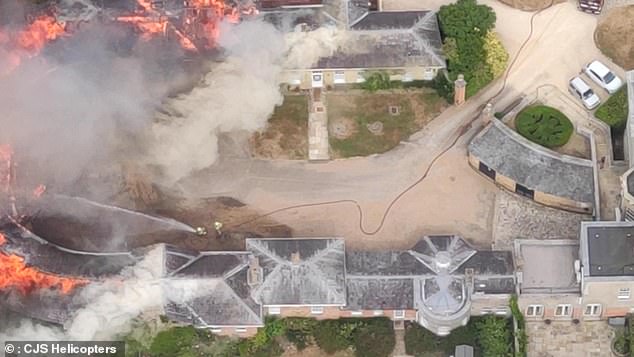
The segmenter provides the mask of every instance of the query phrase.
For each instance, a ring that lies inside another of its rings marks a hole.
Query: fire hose
[[[351,199],[336,200],[301,204],[283,207],[275,210],[270,211],[239,223],[231,226],[231,228],[237,228],[254,222],[259,220],[282,212],[306,208],[344,204],[353,204],[357,211],[359,216],[359,221],[358,225],[359,229],[364,235],[371,236],[375,235],[381,231],[391,210],[400,199],[426,179],[437,161],[441,158],[458,143],[459,139],[467,133],[471,128],[473,123],[479,116],[479,114],[469,120],[457,129],[457,134],[450,144],[434,157],[421,176],[415,181],[397,194],[388,204],[377,227],[373,230],[366,230],[363,224],[364,218],[363,210],[358,201]],[[543,8],[538,10],[531,15],[530,22],[529,33],[527,37],[521,45],[507,69],[503,78],[502,85],[496,94],[490,97],[485,103],[490,103],[500,95],[506,88],[509,76],[517,60],[525,47],[532,38],[534,31],[534,20],[536,16],[554,5],[554,0],[551,0],[550,4]],[[479,110],[483,107],[482,105]]]

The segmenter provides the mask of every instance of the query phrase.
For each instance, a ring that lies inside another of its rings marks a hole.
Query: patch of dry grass
[[[595,34],[595,41],[600,50],[617,64],[627,70],[634,70],[634,5],[629,6],[614,8],[609,11],[602,19],[597,28]]]
[[[308,132],[308,99],[306,95],[286,95],[283,104],[275,108],[274,112],[268,121],[267,127],[263,131],[255,133],[252,139],[252,151],[256,157],[272,159],[307,159],[308,144],[307,140]]]

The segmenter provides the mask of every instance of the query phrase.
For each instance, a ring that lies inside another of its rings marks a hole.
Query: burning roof
[[[60,276],[68,276],[77,278],[81,280],[102,278],[119,274],[121,270],[136,263],[138,259],[131,253],[95,253],[72,250],[61,247],[47,241],[29,231],[25,228],[14,224],[2,229],[7,242],[0,246],[0,251],[6,254],[11,254],[21,260],[25,265],[37,267],[39,271]]]
[[[65,28],[64,24],[58,23],[54,17],[49,15],[41,15],[36,18],[21,30],[17,31],[10,31],[0,27],[0,48],[8,48],[8,54],[3,67],[0,67],[0,76],[6,75],[19,66],[23,59],[36,56],[43,49],[47,42],[57,39],[65,34]]]

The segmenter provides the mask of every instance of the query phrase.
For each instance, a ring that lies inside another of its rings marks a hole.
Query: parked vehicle
[[[600,14],[603,6],[603,0],[578,0],[578,6],[579,10],[589,13],[596,14]]]
[[[623,84],[619,77],[609,70],[609,68],[599,61],[595,60],[587,65],[584,69],[585,73],[595,82],[611,94],[615,93]]]
[[[581,77],[576,76],[570,80],[569,85],[569,89],[570,93],[580,99],[585,107],[590,110],[595,108],[601,103],[599,98],[585,81]]]

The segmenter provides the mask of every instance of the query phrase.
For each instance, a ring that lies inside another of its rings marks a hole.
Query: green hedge
[[[522,313],[519,308],[517,301],[517,296],[513,295],[511,298],[509,303],[512,315],[517,322],[517,327],[516,336],[518,340],[518,349],[515,353],[515,357],[527,357],[527,351],[528,337],[526,332],[525,321],[524,317]]]
[[[175,327],[159,332],[152,340],[149,350],[151,356],[156,357],[170,357],[186,355],[192,352],[192,347],[197,344],[211,343],[214,341],[214,337],[209,331],[196,329],[190,325],[185,327]]]
[[[329,354],[350,348],[354,349],[356,357],[387,357],[393,351],[395,344],[395,338],[393,328],[393,323],[389,318],[381,317],[379,318],[345,318],[334,320],[317,320],[305,318],[292,318],[284,319],[286,336],[288,340],[296,345],[300,350],[306,347],[313,340],[325,352]]]
[[[534,142],[546,147],[551,148],[561,146],[567,143],[571,136],[573,131],[573,126],[570,120],[562,113],[554,108],[542,105],[537,105],[525,108],[518,114],[515,120],[515,125],[519,134]]]
[[[626,332],[626,336],[629,343],[629,347],[630,353],[634,352],[634,314],[628,314],[627,317],[627,325],[625,326]]]
[[[612,96],[596,110],[595,115],[597,118],[603,121],[611,127],[617,129],[623,129],[627,123],[628,109],[628,102],[626,85],[624,86]]]
[[[487,357],[508,357],[512,356],[513,347],[512,342],[512,334],[508,319],[500,318],[493,315],[486,316],[480,321],[475,324],[478,331],[478,342],[482,349],[482,356]]]

